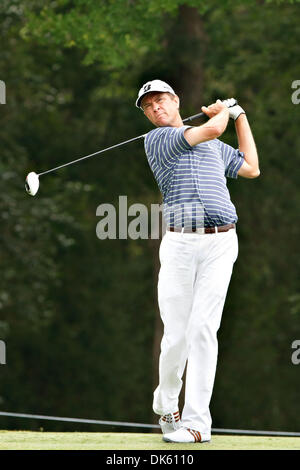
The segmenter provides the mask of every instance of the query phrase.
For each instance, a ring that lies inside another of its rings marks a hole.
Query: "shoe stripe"
[[[193,437],[195,442],[196,442],[196,439],[194,430],[190,429],[188,429],[188,430]]]
[[[191,433],[194,438],[194,442],[201,442],[201,435],[199,431],[196,431],[188,428],[187,430]]]
[[[174,417],[175,422],[181,421],[180,420],[180,416],[179,411],[178,412],[172,413],[162,416],[162,418],[161,418],[164,422],[171,423],[172,423]]]

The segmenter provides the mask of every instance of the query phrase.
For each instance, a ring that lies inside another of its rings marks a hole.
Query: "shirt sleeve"
[[[169,169],[173,167],[182,153],[192,148],[185,139],[184,134],[185,130],[191,126],[183,126],[178,128],[174,127],[161,127],[149,132],[146,136],[145,141],[145,150],[148,157],[155,160],[158,165]]]
[[[240,149],[235,149],[231,146],[221,141],[219,141],[222,157],[225,167],[225,176],[236,179],[238,176],[238,172],[244,161],[244,153],[239,150]]]

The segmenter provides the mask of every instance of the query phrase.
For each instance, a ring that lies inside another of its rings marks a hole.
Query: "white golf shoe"
[[[164,435],[165,434],[172,433],[179,429],[180,429],[181,426],[180,415],[178,410],[177,412],[164,415],[159,419],[159,423],[162,431]]]
[[[175,431],[176,432],[168,433],[163,435],[163,439],[165,442],[184,443],[208,442],[210,441],[210,436],[202,434],[198,431],[193,430],[188,428],[181,427],[181,428]]]

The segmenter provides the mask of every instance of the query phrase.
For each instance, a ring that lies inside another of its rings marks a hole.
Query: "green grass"
[[[300,450],[300,437],[280,437],[221,435],[213,435],[210,443],[184,444],[164,443],[160,434],[125,433],[70,432],[43,432],[21,431],[0,431],[0,450]]]

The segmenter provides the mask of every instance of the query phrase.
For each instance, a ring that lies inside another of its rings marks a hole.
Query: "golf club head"
[[[30,196],[35,196],[38,191],[39,187],[39,176],[34,172],[30,172],[27,176],[25,182],[25,188],[28,194],[32,195]]]

